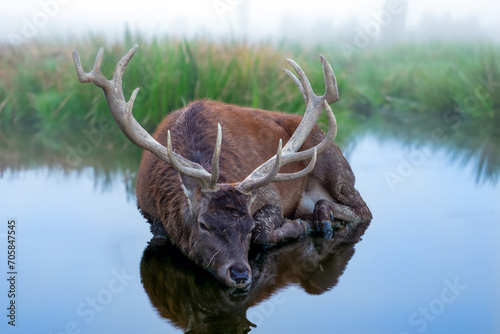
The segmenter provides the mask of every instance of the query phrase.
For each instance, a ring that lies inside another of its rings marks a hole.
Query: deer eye
[[[200,228],[202,230],[210,233],[210,231],[207,225],[203,222],[199,222]]]

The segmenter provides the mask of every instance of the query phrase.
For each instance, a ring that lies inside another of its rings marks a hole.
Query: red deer
[[[183,329],[185,333],[247,333],[263,320],[257,306],[291,285],[299,286],[308,294],[319,295],[331,290],[336,286],[347,265],[355,251],[354,247],[369,224],[360,223],[354,228],[350,228],[348,235],[344,236],[336,234],[334,239],[326,240],[322,238],[303,238],[295,242],[278,247],[270,248],[263,252],[250,252],[249,261],[252,272],[252,284],[247,293],[243,293],[238,289],[221,287],[212,275],[190,261],[167,239],[153,239],[144,251],[140,265],[141,281],[152,305],[156,308],[160,316],[169,320],[175,327]],[[247,312],[250,307],[254,311]],[[280,308],[280,302],[275,307]],[[346,231],[340,228],[339,232]]]
[[[103,47],[99,50],[92,71],[84,73],[78,53],[73,52],[77,76],[81,83],[91,82],[103,89],[112,115],[122,132],[135,144],[144,150],[137,180],[137,204],[141,212],[151,225],[153,236],[166,236],[190,258],[230,286],[246,289],[251,283],[251,272],[248,262],[249,244],[274,244],[300,237],[316,231],[328,238],[332,236],[332,223],[338,224],[341,220],[356,223],[372,219],[370,211],[354,186],[355,178],[350,166],[334,142],[337,130],[337,123],[329,104],[338,100],[338,91],[335,76],[329,63],[320,54],[326,89],[324,96],[315,95],[305,74],[295,62],[288,60],[299,76],[285,70],[299,88],[306,103],[306,110],[303,117],[296,115],[231,105],[209,100],[199,100],[166,116],[152,136],[132,117],[132,110],[139,88],[134,90],[128,102],[123,98],[122,79],[125,69],[138,48],[136,44],[116,65],[112,80],[106,80],[100,69],[103,57]],[[329,127],[326,136],[316,124],[323,109],[327,112]]]

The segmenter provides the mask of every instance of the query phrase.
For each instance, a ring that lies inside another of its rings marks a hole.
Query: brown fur
[[[276,154],[279,140],[285,145],[301,121],[301,116],[231,105],[209,100],[199,100],[167,116],[158,127],[153,136],[160,144],[167,145],[167,130],[171,130],[172,146],[177,153],[211,171],[211,162],[217,135],[217,122],[222,126],[222,146],[220,162],[219,190],[213,193],[202,193],[196,183],[188,177],[181,178],[177,171],[148,151],[144,151],[138,175],[137,190],[138,207],[151,224],[153,234],[166,234],[186,254],[203,266],[218,271],[217,266],[232,261],[242,269],[249,268],[247,261],[242,256],[239,260],[230,259],[230,255],[218,254],[224,247],[235,247],[232,253],[248,252],[248,245],[244,240],[247,234],[253,231],[252,243],[275,243],[305,235],[310,226],[318,230],[329,228],[330,213],[334,213],[335,218],[357,222],[371,219],[371,213],[354,186],[355,178],[348,163],[336,145],[331,146],[319,155],[314,169],[307,177],[296,181],[272,183],[251,194],[243,194],[234,188],[256,168]],[[313,184],[319,184],[334,201],[323,201],[307,213],[299,212],[297,208],[305,190]],[[222,237],[227,238],[229,232],[235,234],[227,243],[213,246],[211,241],[203,242],[204,234],[199,231],[200,225],[198,221],[202,215],[207,222],[212,237],[216,234],[218,240]],[[324,133],[316,125],[300,150],[304,150],[319,144],[324,137]],[[284,166],[279,172],[286,173],[299,171],[306,167],[309,161],[301,161]],[[207,216],[206,210],[216,214],[215,218]],[[224,281],[224,273],[215,274]],[[183,190],[183,183],[189,197]],[[217,226],[224,226],[217,232]],[[237,224],[226,221],[234,220]],[[295,220],[299,218],[310,221]],[[242,240],[240,244],[234,240]],[[196,247],[204,247],[202,251]]]
[[[360,224],[355,227],[348,224],[343,229],[349,232],[343,236],[337,236],[330,240],[308,238],[253,254],[250,263],[254,276],[252,285],[245,295],[239,291],[221,286],[216,280],[186,258],[169,241],[153,239],[144,251],[140,266],[141,280],[153,306],[157,309],[159,315],[187,333],[247,333],[254,325],[249,320],[256,320],[247,309],[259,305],[291,285],[299,286],[309,294],[320,295],[334,288],[354,253],[354,247],[366,229],[367,224]]]

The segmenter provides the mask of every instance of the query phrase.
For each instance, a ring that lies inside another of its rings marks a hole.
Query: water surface
[[[114,160],[105,154],[107,148],[99,146],[75,168],[64,168],[49,154],[39,150],[26,154],[36,142],[25,144],[11,142],[3,147],[0,183],[1,257],[6,258],[7,219],[13,218],[17,220],[18,268],[17,327],[13,329],[2,319],[1,332],[34,333],[109,333],[181,333],[190,328],[207,330],[210,323],[226,320],[223,327],[230,333],[251,329],[253,333],[500,333],[498,313],[500,309],[500,189],[498,179],[498,137],[486,128],[475,133],[482,138],[475,147],[462,144],[450,124],[435,123],[430,129],[410,131],[384,124],[355,134],[345,150],[357,178],[357,187],[372,211],[374,218],[359,242],[342,244],[309,238],[262,254],[253,263],[261,284],[247,295],[235,294],[221,286],[203,271],[184,260],[166,244],[147,247],[151,237],[147,224],[136,208],[133,183],[139,157],[137,151],[129,158],[118,155]],[[433,140],[429,131],[441,125],[448,137],[440,142]],[[9,289],[2,278],[0,300],[4,311],[8,301],[4,293]],[[64,162],[66,152],[62,148],[60,156]],[[468,121],[459,126],[465,132]]]

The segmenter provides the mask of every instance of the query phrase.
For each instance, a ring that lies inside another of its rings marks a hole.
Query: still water
[[[190,329],[197,333],[317,333],[500,333],[500,202],[498,137],[483,138],[475,149],[462,145],[456,140],[427,137],[427,141],[410,141],[394,133],[406,131],[397,128],[365,132],[344,148],[357,178],[357,186],[375,217],[358,242],[343,240],[326,241],[309,238],[258,254],[253,254],[252,267],[256,280],[248,294],[238,294],[219,285],[211,276],[188,262],[165,241],[150,242],[151,236],[147,224],[137,210],[133,193],[133,174],[140,157],[136,153],[131,167],[121,166],[104,174],[92,162],[80,164],[81,168],[63,171],[49,163],[24,162],[7,149],[2,154],[0,185],[0,252],[2,276],[7,278],[7,220],[15,219],[17,226],[16,328],[7,325],[8,283],[4,277],[0,285],[1,333],[182,333]],[[475,137],[487,135],[486,131],[477,131]],[[416,139],[425,137],[412,132]]]

